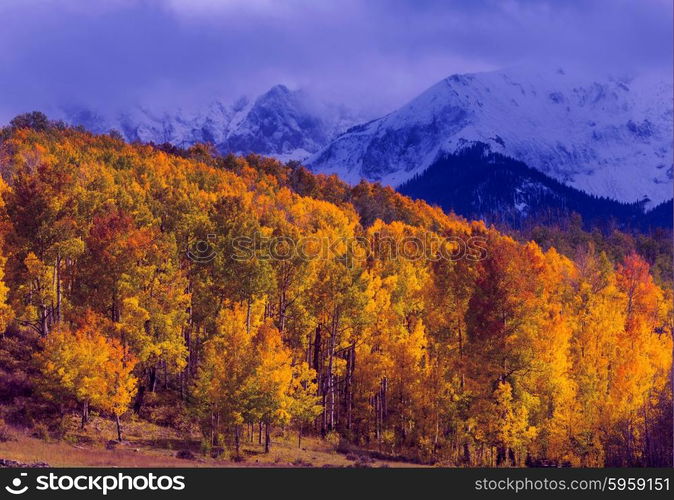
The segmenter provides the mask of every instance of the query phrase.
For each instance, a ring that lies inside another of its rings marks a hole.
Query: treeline
[[[376,185],[362,183],[352,189],[333,177],[314,176],[300,167],[258,157],[216,156],[203,144],[186,150],[125,143],[114,134],[97,136],[47,121],[40,114],[19,117],[0,133],[2,264],[2,323],[0,397],[6,402],[5,419],[23,422],[79,411],[83,427],[92,408],[117,420],[120,440],[128,411],[153,419],[149,406],[161,395],[174,413],[170,425],[199,427],[206,447],[227,447],[238,454],[242,440],[258,434],[269,450],[274,427],[327,436],[395,455],[453,465],[522,465],[544,460],[573,465],[671,465],[671,392],[668,388],[672,356],[672,288],[654,280],[645,258],[630,250],[618,258],[593,244],[573,244],[573,259],[533,243],[521,243],[479,222],[470,222]],[[245,258],[239,253],[241,241],[247,244]]]
[[[616,229],[631,231],[646,231],[657,228],[672,229],[672,206],[671,199],[645,212],[646,200],[628,203],[592,195],[562,183],[529,166],[522,162],[491,151],[486,144],[478,143],[460,152],[440,158],[427,169],[399,187],[400,192],[413,198],[418,198],[472,219],[478,218],[497,225],[518,229],[535,224],[554,224],[575,214],[580,214],[585,228],[590,230],[596,228],[606,232]]]

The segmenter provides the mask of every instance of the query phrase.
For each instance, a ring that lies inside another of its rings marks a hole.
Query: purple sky
[[[217,97],[229,99],[244,93],[254,95],[279,82],[349,104],[390,110],[451,73],[495,69],[523,63],[576,66],[609,71],[672,70],[672,0],[317,0],[4,0],[0,1],[0,121],[28,109],[48,109],[49,105],[82,104],[98,107],[124,107],[137,102],[162,105],[191,104]]]

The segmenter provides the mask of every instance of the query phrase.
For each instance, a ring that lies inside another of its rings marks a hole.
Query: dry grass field
[[[372,459],[364,452],[338,453],[334,444],[314,437],[303,438],[299,448],[295,434],[275,434],[270,452],[266,455],[254,436],[253,442],[245,440],[241,446],[242,460],[235,462],[233,450],[222,450],[218,456],[202,453],[198,436],[191,435],[183,436],[173,429],[138,420],[125,423],[124,441],[118,445],[110,441],[115,434],[113,422],[95,416],[84,431],[78,428],[77,421],[73,415],[64,438],[58,440],[44,436],[36,436],[36,431],[5,426],[6,440],[0,443],[0,458],[30,464],[42,462],[54,467],[342,467],[357,466],[380,467],[397,467],[413,465],[400,462]],[[191,458],[177,458],[191,453]]]

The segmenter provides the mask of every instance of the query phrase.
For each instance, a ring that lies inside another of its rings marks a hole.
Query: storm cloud
[[[120,108],[136,103],[166,106],[187,106],[213,98],[232,99],[242,94],[254,95],[278,83],[314,92],[329,99],[386,111],[404,102],[438,80],[454,73],[495,69],[519,64],[572,65],[586,71],[629,72],[660,70],[672,73],[672,3],[668,0],[463,0],[451,1],[421,0],[284,0],[106,0],[3,0],[0,4],[0,120],[5,121],[18,112],[72,104]]]

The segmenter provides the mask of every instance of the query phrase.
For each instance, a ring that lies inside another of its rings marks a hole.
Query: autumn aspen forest
[[[113,422],[105,439],[124,441],[126,426],[145,421],[172,428],[199,444],[193,453],[247,460],[245,449],[257,444],[264,455],[272,452],[280,436],[290,436],[299,448],[308,437],[334,443],[337,449],[363,448],[392,459],[455,466],[524,466],[543,461],[568,466],[660,466],[671,464],[672,281],[670,244],[654,236],[590,233],[571,223],[565,231],[536,228],[510,235],[402,196],[391,189],[363,181],[352,188],[333,176],[313,175],[299,165],[257,156],[220,155],[201,143],[187,149],[125,143],[117,134],[95,135],[34,113],[17,117],[0,132],[2,260],[0,376],[4,423],[31,425],[45,439],[64,439],[89,427],[91,418]]]
[[[0,0],[0,495],[119,498],[137,494],[197,499],[243,492],[265,497],[282,493],[322,500],[331,493],[372,498],[481,498],[550,493],[669,494],[674,484],[674,5],[668,0]],[[372,494],[359,484],[371,480]]]

